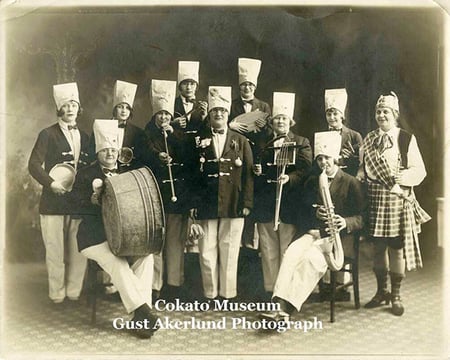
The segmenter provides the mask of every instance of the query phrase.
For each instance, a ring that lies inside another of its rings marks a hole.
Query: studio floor
[[[443,358],[442,354],[447,353],[444,344],[448,341],[444,335],[442,260],[437,256],[433,261],[425,259],[424,268],[420,271],[408,273],[402,291],[406,311],[402,317],[394,317],[387,306],[371,310],[361,309],[355,310],[353,300],[349,302],[338,302],[336,308],[336,322],[329,323],[329,302],[306,303],[300,313],[295,313],[291,320],[311,320],[315,317],[323,323],[323,329],[306,332],[291,329],[283,333],[270,331],[234,329],[216,330],[158,330],[150,340],[137,339],[125,331],[113,329],[112,322],[114,318],[123,317],[125,313],[121,303],[102,300],[98,305],[96,326],[90,324],[90,309],[84,296],[77,302],[70,302],[57,309],[47,297],[46,267],[44,263],[5,263],[5,284],[3,293],[2,342],[2,358],[60,358],[64,356],[77,359],[94,357],[110,358],[114,355],[127,355],[134,354],[157,359],[167,354],[169,359],[178,359],[184,355],[195,359],[202,357],[209,359],[216,355],[228,355],[226,359],[251,357],[256,359],[286,355],[290,358],[312,355],[316,358],[320,355],[354,355],[358,358],[370,355],[410,358],[414,357]],[[239,312],[230,313],[206,311],[189,313],[177,312],[159,312],[159,317],[167,316],[171,319],[186,320],[193,316],[198,320],[215,320],[224,316],[245,317],[252,322],[257,320],[257,312]],[[371,273],[367,245],[362,245],[360,282],[361,304],[366,303],[373,295],[376,287],[375,279]],[[246,271],[244,276],[252,276],[252,271]],[[252,279],[247,279],[246,284],[251,284]]]

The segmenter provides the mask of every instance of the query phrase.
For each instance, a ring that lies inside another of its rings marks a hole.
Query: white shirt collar
[[[71,123],[67,123],[60,119],[58,119],[58,123],[61,128],[68,131],[68,127],[69,125],[73,126],[77,125],[76,122]]]
[[[192,104],[192,102],[188,101],[187,98],[186,98],[182,95],[180,93],[180,96],[182,100],[183,104]],[[195,97],[194,97],[192,98],[191,99],[191,100],[195,100]]]

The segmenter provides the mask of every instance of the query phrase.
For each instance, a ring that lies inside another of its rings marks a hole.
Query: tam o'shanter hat
[[[208,100],[209,112],[214,108],[223,108],[230,112],[231,104],[231,87],[217,86],[210,86],[208,90]]]
[[[94,119],[93,129],[95,140],[95,152],[97,153],[101,150],[108,148],[112,148],[119,149],[119,140],[118,142],[119,135],[118,120],[104,119]]]
[[[395,92],[391,91],[389,95],[380,95],[380,96],[377,101],[376,108],[381,107],[386,107],[390,108],[399,112],[399,103],[398,98]]]
[[[245,82],[249,82],[257,86],[257,82],[262,62],[261,60],[246,58],[239,58],[238,61],[239,83],[239,85]]]
[[[320,155],[324,155],[332,157],[337,160],[339,157],[341,145],[341,136],[338,132],[334,131],[326,131],[324,132],[318,132],[314,134],[314,158]]]
[[[80,104],[78,88],[76,81],[71,83],[59,84],[53,86],[53,94],[57,110],[60,110],[62,106],[70,101],[75,101]]]
[[[114,107],[122,103],[127,103],[132,109],[137,89],[137,85],[135,84],[119,80],[117,80],[114,87],[114,92],[113,107]]]
[[[187,80],[192,80],[198,83],[199,85],[199,62],[197,61],[179,61],[178,64],[178,78],[177,80],[178,86],[182,81]]]
[[[325,112],[331,108],[334,108],[338,110],[339,110],[344,116],[346,107],[347,101],[348,96],[345,88],[341,88],[337,89],[326,89],[325,92]]]
[[[295,104],[295,93],[277,92],[273,92],[273,107],[272,116],[275,117],[279,115],[283,115],[287,116],[291,119],[293,119]]]
[[[153,79],[151,85],[151,96],[153,115],[163,110],[169,112],[173,117],[174,111],[175,100],[176,92],[176,81],[158,80]]]

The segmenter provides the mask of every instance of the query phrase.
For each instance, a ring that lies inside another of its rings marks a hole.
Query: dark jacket
[[[184,213],[194,207],[193,201],[194,193],[192,181],[193,177],[192,173],[195,167],[194,159],[195,151],[192,141],[185,133],[178,129],[174,129],[174,133],[169,133],[167,139],[168,152],[172,159],[171,168],[175,193],[177,199],[176,203],[171,201],[172,194],[169,179],[169,167],[159,159],[159,153],[163,152],[167,152],[162,131],[155,124],[153,120],[147,124],[146,129],[147,142],[146,147],[150,161],[146,165],[150,167],[157,179],[163,200],[164,204],[164,209],[166,213]]]
[[[190,119],[188,120],[186,128],[181,128],[177,125],[174,127],[184,132],[188,132],[192,134],[196,134],[204,125],[204,119],[203,121],[201,115],[198,110],[194,110],[191,114]],[[186,115],[181,96],[177,96],[175,100],[174,113],[174,118]]]
[[[308,139],[290,132],[286,136],[285,142],[293,142],[299,146],[296,150],[295,164],[286,166],[285,173],[289,175],[289,182],[283,186],[280,213],[280,218],[284,223],[295,224],[297,220],[298,202],[300,197],[302,196],[301,191],[303,182],[310,169],[312,161],[312,150]],[[265,140],[258,147],[259,155],[255,162],[262,165],[262,176],[255,176],[255,204],[253,216],[257,222],[269,222],[274,219],[276,199],[276,191],[277,167],[274,163],[274,149],[267,149],[273,145],[274,133],[268,133]]]
[[[239,98],[232,100],[231,109],[230,111],[229,122],[233,120],[237,116],[245,113],[244,106],[244,104],[240,96]],[[271,110],[269,105],[265,102],[255,97],[253,101],[251,111],[254,111],[259,110],[268,114],[271,115]]]
[[[42,195],[40,200],[39,213],[49,215],[60,215],[73,213],[72,205],[68,199],[68,194],[61,195],[57,195],[52,192],[50,185],[54,180],[49,175],[50,170],[57,164],[62,163],[68,163],[73,166],[74,160],[74,156],[70,153],[71,149],[67,140],[58,123],[42,130],[39,134],[29,159],[28,166],[29,171],[32,177],[40,183],[43,187]],[[77,170],[88,164],[88,135],[80,130],[80,137],[81,147],[79,160],[77,166]]]
[[[353,153],[349,158],[345,158],[341,157],[338,163],[341,168],[347,173],[355,177],[358,170],[359,164],[359,150],[362,145],[363,140],[360,133],[343,125],[341,132],[341,156],[344,148],[349,150]]]
[[[243,208],[253,209],[253,175],[252,171],[253,159],[251,149],[247,139],[238,133],[228,129],[223,153],[221,157],[217,157],[212,139],[211,128],[202,131],[196,139],[197,148],[196,149],[197,154],[196,175],[195,182],[198,201],[197,206],[198,219],[234,218],[241,217]],[[199,144],[206,139],[212,140],[208,146],[203,147]]]

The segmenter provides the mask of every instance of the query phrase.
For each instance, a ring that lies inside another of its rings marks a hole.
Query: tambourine
[[[119,151],[118,161],[122,164],[130,164],[134,156],[133,150],[131,148],[127,147],[122,147]]]
[[[50,171],[49,175],[52,179],[59,182],[64,187],[66,191],[71,192],[72,188],[75,181],[76,171],[71,165],[63,163],[56,164]]]

